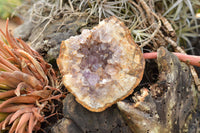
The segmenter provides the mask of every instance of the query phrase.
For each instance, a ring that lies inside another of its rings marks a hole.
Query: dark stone
[[[63,106],[64,117],[69,118],[84,132],[91,133],[112,133],[110,132],[117,133],[131,133],[131,131],[128,126],[124,123],[124,121],[115,105],[105,110],[106,111],[95,113],[97,112],[91,112],[87,110],[87,109],[83,107],[78,103],[75,100],[74,96],[70,94],[69,93],[63,101],[64,107]]]
[[[64,118],[60,120],[52,127],[51,132],[52,133],[80,133],[84,131],[81,131],[81,130],[72,120],[65,118]]]
[[[60,50],[60,45],[62,41],[67,39],[71,36],[77,35],[83,27],[87,25],[86,21],[87,17],[87,16],[74,15],[70,16],[66,16],[62,14],[61,13],[59,18],[51,20],[47,19],[43,21],[39,24],[34,24],[30,21],[28,21],[16,28],[14,32],[15,37],[21,37],[23,40],[31,42],[31,46],[43,56],[45,60],[49,62],[56,59],[58,57]]]
[[[67,39],[71,36],[77,35],[82,26],[86,25],[86,16],[83,16],[75,15],[73,16],[65,16],[58,19],[52,20],[49,24],[49,20],[47,20],[42,23],[38,26],[33,29],[29,39],[30,42],[34,42],[31,46],[41,54],[45,59],[45,60],[49,62],[50,61],[57,58],[59,54],[60,50],[60,45],[62,41]]]
[[[23,24],[14,29],[14,37],[24,39],[22,40],[27,41],[29,37],[31,34],[32,28],[33,30],[34,24],[30,21],[25,21]]]
[[[134,133],[148,132],[161,133],[159,132],[168,133],[168,132],[175,133],[198,132],[200,128],[199,120],[200,116],[199,114],[200,102],[198,99],[199,95],[195,87],[189,67],[185,63],[181,63],[176,56],[169,52],[165,48],[161,47],[158,51],[158,56],[157,60],[159,73],[159,80],[154,84],[150,86],[147,97],[142,95],[142,91],[146,89],[141,89],[141,93],[139,92],[135,93],[132,98],[135,103],[130,101],[121,101],[117,104],[122,114],[130,127]],[[144,100],[141,100],[141,97],[143,97]]]

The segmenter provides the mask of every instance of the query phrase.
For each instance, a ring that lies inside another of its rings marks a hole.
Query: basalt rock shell
[[[143,75],[145,62],[140,49],[137,44],[135,44],[127,27],[115,17],[110,17],[100,22],[98,26],[94,27],[91,31],[86,29],[82,31],[81,35],[71,37],[67,40],[63,41],[61,45],[59,58],[57,59],[57,63],[61,73],[63,76],[62,80],[67,89],[75,96],[77,101],[86,108],[91,111],[95,112],[99,112],[104,110],[114,104],[118,101],[122,100],[132,93],[135,87],[139,84],[141,80]]]

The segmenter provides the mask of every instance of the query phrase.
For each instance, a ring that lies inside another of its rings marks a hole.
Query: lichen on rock
[[[77,101],[85,107],[91,111],[99,112],[105,110],[105,109],[118,101],[123,99],[132,93],[134,88],[138,85],[143,75],[144,67],[144,60],[140,49],[137,44],[135,44],[132,38],[128,29],[124,25],[124,24],[114,17],[112,17],[102,21],[99,25],[95,27],[91,30],[84,29],[81,35],[71,37],[63,42],[61,45],[59,59],[58,57],[57,61],[60,71],[63,76],[63,83],[73,95],[75,95]]]

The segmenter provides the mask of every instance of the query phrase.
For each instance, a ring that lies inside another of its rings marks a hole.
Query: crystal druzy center
[[[92,44],[82,44],[80,49],[77,51],[80,53],[84,55],[84,56],[81,61],[80,66],[84,79],[85,85],[87,85],[91,88],[92,86],[92,88],[96,87],[99,83],[104,77],[110,78],[110,77],[107,73],[106,75],[105,69],[108,63],[107,61],[110,59],[111,59],[113,53],[110,49],[109,51],[109,44],[107,43],[101,43],[95,42]]]
[[[81,35],[73,36],[66,40],[61,44],[59,57],[57,60],[60,71],[63,76],[62,80],[67,89],[75,96],[77,101],[85,107],[91,111],[99,112],[105,110],[105,109],[118,101],[123,99],[132,93],[134,88],[138,85],[142,77],[144,69],[144,60],[140,48],[134,42],[132,38],[130,33],[123,23],[116,18],[112,17],[100,22],[99,25],[90,30],[86,29],[82,31]]]

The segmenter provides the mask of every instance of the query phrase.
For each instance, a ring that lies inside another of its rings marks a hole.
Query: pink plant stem
[[[178,53],[172,53],[175,54],[179,59],[180,60],[184,62],[188,63],[192,65],[200,67],[200,56],[189,55]],[[146,59],[153,59],[157,58],[157,52],[153,52],[151,53],[143,53],[143,57]]]

